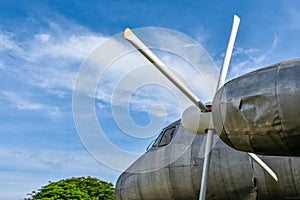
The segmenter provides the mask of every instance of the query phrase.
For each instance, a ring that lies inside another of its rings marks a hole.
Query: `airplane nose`
[[[159,171],[152,173],[147,173],[143,174],[139,173],[130,173],[124,172],[119,178],[116,185],[115,194],[117,200],[126,200],[130,199],[135,200],[143,199],[147,200],[154,199],[197,199],[198,195],[193,189],[192,184],[185,184],[186,180],[182,179],[182,181],[178,180],[175,180],[177,176],[181,176],[183,179],[182,174],[174,175],[174,180],[164,180],[167,175],[165,170]],[[189,181],[187,182],[191,182],[191,176],[188,177]],[[188,198],[182,198],[186,196]]]
[[[166,199],[198,199],[199,186],[200,172],[200,166],[197,167],[197,169],[189,165],[183,165],[183,161],[181,160],[181,165],[177,164],[167,166],[156,170],[137,173],[128,170],[122,173],[117,181],[115,191],[115,195],[117,200],[127,200],[129,199],[134,200],[145,199],[143,200]],[[194,176],[190,175],[194,173]]]
[[[195,152],[191,150],[191,142],[200,140],[204,137],[198,137],[194,134],[186,134],[182,126],[177,127],[181,121],[176,121],[176,122],[165,128],[160,136],[157,145],[145,153],[137,160],[124,172],[120,176],[116,184],[115,194],[117,200],[137,200],[142,199],[146,200],[155,199],[198,199],[200,184],[199,180],[201,175],[200,170],[202,159],[198,159],[199,146],[195,146]],[[173,134],[175,129],[176,131],[176,137],[173,138],[172,143],[166,143],[168,134]],[[192,152],[194,158],[199,162],[191,164],[191,156]],[[196,136],[198,139],[194,140]]]
[[[132,199],[142,199],[139,193],[139,191],[137,179],[137,174],[135,173],[123,172],[118,179],[115,189],[115,195],[117,200]]]

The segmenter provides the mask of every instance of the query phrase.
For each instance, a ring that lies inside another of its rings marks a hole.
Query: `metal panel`
[[[280,117],[282,129],[283,133],[281,134],[285,141],[285,145],[288,146],[291,151],[294,155],[300,155],[300,143],[299,145],[300,137],[300,77],[300,60],[293,60],[295,61],[285,62],[281,64],[278,71],[277,92],[277,98]]]
[[[269,155],[294,156],[300,156],[300,101],[298,100],[300,96],[300,59],[296,60],[279,63],[244,75],[228,82],[222,89],[218,91],[213,103],[213,118],[216,129],[225,143],[239,150],[261,154]]]

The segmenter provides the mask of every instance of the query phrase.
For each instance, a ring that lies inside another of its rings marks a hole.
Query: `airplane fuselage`
[[[203,161],[204,153],[204,144],[207,136],[193,134],[185,130],[179,120],[163,130],[176,126],[174,133],[170,142],[159,147],[163,137],[159,136],[155,146],[153,146],[135,162],[119,177],[116,187],[116,196],[118,200],[137,199],[198,199]],[[207,190],[207,199],[296,199],[300,198],[300,163],[300,158],[294,157],[260,156],[268,165],[272,167],[278,176],[280,182],[277,182],[258,165],[245,153],[231,148],[225,144],[219,139],[213,148]],[[215,139],[219,138],[216,134]]]

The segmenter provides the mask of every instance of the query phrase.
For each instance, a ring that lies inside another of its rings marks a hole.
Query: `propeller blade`
[[[276,180],[274,181],[278,181],[278,177],[277,176],[271,168],[259,158],[256,154],[252,153],[248,153],[249,156],[254,160],[264,169]]]
[[[220,89],[223,85],[224,85],[227,74],[230,61],[234,45],[235,41],[235,40],[240,22],[240,18],[236,15],[234,15],[234,18],[232,28],[229,39],[223,62],[223,63],[220,74],[219,80],[217,85],[217,89],[216,90]]]
[[[234,14],[234,18],[230,36],[229,39],[225,55],[218,82],[217,86],[216,91],[221,87],[224,85],[229,65],[232,53],[235,40],[240,21],[239,17],[235,15]],[[202,176],[199,200],[205,200],[207,183],[208,174],[209,170],[209,166],[211,155],[212,144],[213,140],[213,136],[214,130],[210,129],[208,132],[206,140],[205,154],[203,166]]]
[[[208,110],[206,107],[194,93],[179,79],[177,75],[170,70],[150,49],[146,47],[146,45],[128,28],[126,28],[124,32],[124,38],[128,41],[153,64],[156,68],[184,94],[203,112],[208,112]]]
[[[200,191],[199,200],[205,200],[206,192],[207,183],[208,175],[208,171],[210,162],[211,154],[212,145],[214,132],[215,132],[214,129],[209,129],[207,135],[205,150],[205,155],[204,159],[202,175],[201,182],[201,186]]]

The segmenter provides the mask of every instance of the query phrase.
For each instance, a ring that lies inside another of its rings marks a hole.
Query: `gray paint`
[[[198,199],[203,161],[205,136],[192,134],[188,132],[180,125],[171,143],[166,146],[152,149],[143,155],[119,177],[116,187],[116,196],[118,200],[141,199]],[[279,177],[279,182],[275,182],[264,170],[250,159],[246,153],[234,150],[225,144],[219,139],[215,145],[212,152],[212,159],[210,165],[209,177],[207,191],[207,199],[273,199],[300,198],[300,183],[296,181],[300,179],[300,158],[294,157],[274,157],[260,156],[268,165],[272,167]],[[215,140],[219,137],[215,135]]]
[[[243,151],[266,155],[300,156],[300,100],[300,59],[283,62],[264,68],[252,72],[232,80],[227,83],[217,93],[213,101],[213,110],[212,114],[215,127],[221,138],[225,143],[234,148]]]
[[[207,199],[300,199],[300,157],[283,157],[287,156],[300,156],[300,100],[300,78],[300,59],[280,63],[258,70],[237,78],[229,82],[217,92],[213,102],[213,119],[215,127],[222,141],[215,135],[216,142],[213,148],[207,190]],[[203,161],[206,136],[192,134],[185,130],[178,121],[169,126],[179,125],[172,141],[167,146],[152,148],[131,165],[118,179],[116,187],[116,196],[118,200],[151,199],[198,199]],[[234,149],[272,156],[259,156],[278,174],[279,182],[275,182],[264,170],[249,158],[247,154]]]

